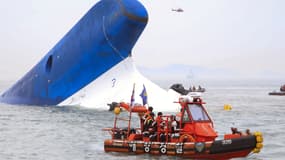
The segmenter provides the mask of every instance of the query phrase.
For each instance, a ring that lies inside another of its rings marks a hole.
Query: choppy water
[[[109,134],[100,129],[113,126],[113,114],[107,111],[102,111],[82,108],[70,107],[61,107],[13,106],[5,104],[0,104],[0,159],[7,160],[74,160],[113,159],[117,160],[136,159],[181,159],[176,157],[140,155],[139,156],[113,153],[104,153],[103,144],[104,139],[109,138]],[[285,159],[285,96],[269,96],[268,92],[278,88],[282,84],[269,83],[251,84],[243,83],[220,85],[210,84],[206,85],[207,91],[204,95],[204,99],[207,103],[206,106],[210,115],[214,121],[215,127],[219,134],[230,132],[229,128],[233,126],[243,130],[248,128],[252,131],[261,131],[264,136],[264,147],[260,153],[251,155],[245,159],[263,160],[268,159]],[[231,104],[233,108],[231,111],[223,111],[223,104]],[[0,91],[6,89],[11,83],[0,82]]]

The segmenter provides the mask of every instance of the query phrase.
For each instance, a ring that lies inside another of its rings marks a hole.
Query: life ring
[[[161,153],[164,154],[168,151],[167,150],[165,147],[162,147],[160,150]]]
[[[151,144],[147,142],[145,142],[144,145],[144,151],[145,153],[149,153],[151,149],[150,146],[151,148]]]
[[[195,142],[195,139],[193,138],[194,137],[188,134],[184,134],[180,136],[179,141],[180,142]]]
[[[150,147],[149,146],[145,146],[144,151],[147,153],[151,152],[150,151]]]
[[[160,149],[160,153],[165,154],[166,154],[167,150],[166,146],[167,148],[166,144],[161,144]]]

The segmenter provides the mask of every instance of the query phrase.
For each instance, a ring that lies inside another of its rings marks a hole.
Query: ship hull
[[[0,101],[5,103],[29,105],[57,105],[80,90],[119,63],[131,55],[132,49],[146,25],[148,20],[148,16],[144,7],[137,0],[102,0],[92,7],[72,29],[24,76],[0,96]]]

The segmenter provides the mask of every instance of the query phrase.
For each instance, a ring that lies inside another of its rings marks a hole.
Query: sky
[[[285,13],[285,1],[281,0],[140,0],[147,10],[149,15],[149,22],[134,48],[132,53],[135,61],[138,66],[153,69],[162,68],[175,64],[179,64],[191,67],[192,66],[205,68],[209,70],[221,71],[226,70],[236,74],[240,77],[251,77],[260,78],[273,77],[285,80],[285,23],[284,19]],[[82,1],[74,0],[63,0],[59,1],[53,0],[46,1],[42,0],[17,0],[7,1],[1,0],[0,11],[0,44],[0,71],[8,80],[16,80],[20,78],[38,62],[77,22],[98,0],[86,0]],[[184,12],[173,12],[171,8],[182,8]],[[212,73],[214,77],[216,73]]]

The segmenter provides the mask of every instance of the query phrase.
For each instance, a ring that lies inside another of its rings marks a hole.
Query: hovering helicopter
[[[183,12],[185,11],[181,8],[177,8],[177,9],[172,8],[172,11],[179,12]]]

